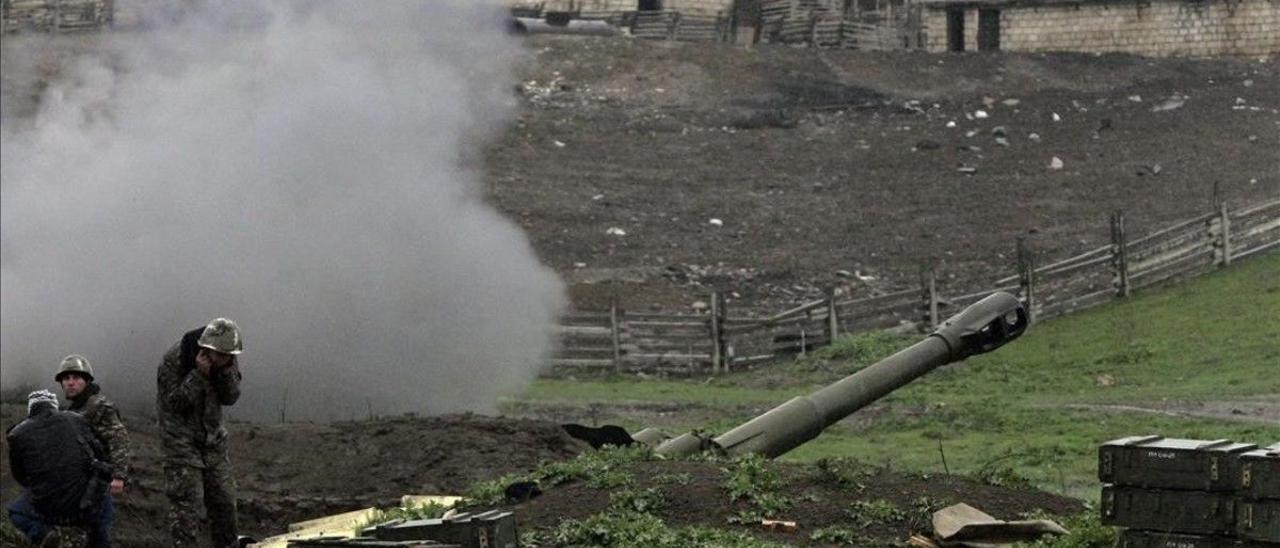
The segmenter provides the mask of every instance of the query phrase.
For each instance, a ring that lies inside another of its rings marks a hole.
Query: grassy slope
[[[1280,395],[1280,255],[1272,254],[1178,286],[1146,292],[1122,302],[1038,324],[1023,338],[998,352],[969,360],[968,365],[935,372],[882,400],[879,418],[868,425],[840,424],[784,457],[795,461],[833,456],[850,456],[911,470],[942,471],[940,443],[951,472],[974,473],[998,471],[1006,467],[1043,488],[1090,499],[1096,497],[1096,446],[1102,441],[1134,434],[1157,433],[1171,437],[1229,438],[1258,443],[1280,442],[1280,425],[1067,408],[1073,404],[1127,405],[1168,401],[1194,402]],[[582,382],[541,380],[521,398],[526,401],[596,403],[604,405],[621,400],[687,403],[707,407],[742,405],[766,406],[809,391],[910,342],[880,335],[853,337],[811,359],[711,382],[626,379]],[[728,420],[723,424],[688,424],[715,430],[732,426]],[[1111,386],[1100,386],[1100,376],[1115,379]]]

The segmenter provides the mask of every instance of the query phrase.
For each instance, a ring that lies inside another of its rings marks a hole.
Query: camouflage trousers
[[[237,515],[235,489],[229,459],[222,458],[214,465],[202,468],[171,462],[164,463],[165,487],[170,503],[168,518],[172,544],[175,548],[198,547],[196,532],[200,530],[200,519],[199,504],[203,502],[209,522],[209,529],[214,548],[221,548],[232,545],[237,537]]]

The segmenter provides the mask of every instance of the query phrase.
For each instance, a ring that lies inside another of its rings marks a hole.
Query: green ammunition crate
[[[1185,534],[1135,530],[1124,530],[1121,535],[1118,548],[1237,548],[1235,539],[1217,536],[1191,535]]]
[[[381,540],[411,540],[428,539],[440,542],[455,544],[463,548],[518,548],[519,538],[513,513],[508,511],[492,510],[480,513],[469,513],[465,512],[444,518],[401,521],[392,522],[364,530],[363,534],[372,536]]]
[[[1254,540],[1280,544],[1280,500],[1265,500],[1259,501],[1239,500],[1236,505],[1237,518],[1236,523],[1236,533],[1242,539]]]
[[[1235,533],[1234,498],[1228,494],[1199,491],[1183,491],[1150,489],[1116,486],[1103,486],[1101,514],[1103,524],[1145,530],[1206,535],[1221,534],[1231,534]]]
[[[1280,442],[1266,448],[1244,453],[1240,457],[1240,478],[1239,491],[1241,495],[1251,499],[1280,499]]]
[[[1158,436],[1125,437],[1099,446],[1099,478],[1102,482],[1115,485],[1161,489],[1177,489],[1223,491],[1235,491],[1240,481],[1239,455],[1257,448],[1254,444],[1237,443],[1226,440],[1209,441],[1165,438]]]

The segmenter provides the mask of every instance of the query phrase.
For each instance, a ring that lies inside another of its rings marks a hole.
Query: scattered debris
[[[1109,374],[1102,374],[1095,377],[1095,382],[1096,386],[1101,387],[1110,387],[1115,386],[1116,382],[1114,377]]]
[[[1163,169],[1161,164],[1157,164],[1145,165],[1139,165],[1140,169],[1137,173],[1138,176],[1143,176],[1147,174],[1153,175],[1157,175],[1161,173]]]
[[[1054,112],[1051,117],[1052,121],[1057,122],[1061,122],[1062,118],[1061,117],[1058,113]]]
[[[1015,98],[1008,98],[1001,102],[1006,106],[1009,107],[1014,107],[1020,105],[1020,100]]]
[[[957,169],[957,171],[963,173],[967,175],[971,175],[976,174],[977,168],[973,166],[969,166],[962,163]]]
[[[1031,542],[1045,535],[1064,535],[1070,532],[1051,520],[1032,520],[1010,521],[999,520],[967,504],[959,503],[933,513],[932,522],[936,539],[949,546],[974,546],[996,544],[1011,544],[1021,542]]]
[[[995,126],[991,131],[993,137],[1007,137],[1007,128],[1004,126]]]
[[[996,137],[995,140],[996,144],[1002,146],[1006,147],[1010,146],[1009,141],[1004,137]]]
[[[984,110],[976,110],[973,115],[975,119],[985,119],[989,117],[989,114]]]
[[[552,143],[558,148],[564,148],[567,144],[563,142],[558,140],[556,140]]]
[[[1187,97],[1175,94],[1162,102],[1152,107],[1151,112],[1157,112],[1171,111],[1183,107]]]
[[[797,531],[797,524],[793,521],[788,521],[764,519],[761,522],[763,530],[790,533]]]
[[[626,231],[618,227],[611,227],[605,231],[607,235],[616,236],[623,237],[621,236],[626,236]]]
[[[1131,95],[1127,97],[1129,101],[1134,102],[1141,103],[1143,98],[1139,95]]]
[[[1060,170],[1064,168],[1064,162],[1058,157],[1054,156],[1051,160],[1048,167],[1052,170]]]
[[[1033,132],[1029,134],[1028,135],[1028,140],[1038,143],[1041,141],[1041,136],[1037,133]]]
[[[838,270],[834,273],[839,277],[846,278],[853,278],[853,273],[847,270]]]
[[[947,122],[945,127],[949,128],[953,128],[957,127],[957,125],[956,121],[952,120]]]
[[[708,221],[710,225],[718,227],[722,227],[724,223],[721,219],[717,218],[713,218]]]
[[[1255,82],[1251,79],[1247,79],[1243,81],[1243,86],[1246,87],[1252,87],[1254,83]]]

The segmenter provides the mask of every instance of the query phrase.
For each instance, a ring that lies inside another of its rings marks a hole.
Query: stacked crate
[[[1121,548],[1247,548],[1280,544],[1280,497],[1275,490],[1280,478],[1280,444],[1260,451],[1256,445],[1222,440],[1206,441],[1144,436],[1123,438],[1102,444],[1099,451],[1099,478],[1104,482],[1101,511],[1103,523],[1126,528],[1121,535]]]

